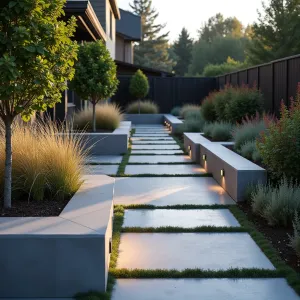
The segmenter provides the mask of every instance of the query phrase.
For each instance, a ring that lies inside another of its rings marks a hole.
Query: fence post
[[[249,69],[247,69],[246,72],[246,83],[244,84],[248,85],[248,75]]]

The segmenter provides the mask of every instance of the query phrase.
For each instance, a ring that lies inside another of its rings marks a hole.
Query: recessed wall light
[[[221,176],[224,177],[225,175],[225,170],[223,169],[221,169]]]
[[[205,160],[206,162],[207,157],[206,154],[203,154],[202,158],[204,162]]]

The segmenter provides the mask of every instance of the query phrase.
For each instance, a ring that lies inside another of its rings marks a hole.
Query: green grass
[[[177,145],[179,145],[181,150],[183,150],[185,154],[187,154],[185,148],[184,149],[184,144],[182,142],[177,136],[173,135],[172,134],[172,138],[176,141]]]

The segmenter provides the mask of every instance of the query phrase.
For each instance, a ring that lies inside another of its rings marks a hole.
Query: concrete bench
[[[0,218],[0,244],[1,250],[0,263],[2,275],[0,287],[0,294],[2,298],[72,298],[77,292],[88,292],[92,290],[104,292],[106,289],[111,247],[113,210],[113,193],[115,180],[105,175],[90,175],[85,177],[85,181],[58,217],[6,217]]]
[[[168,123],[171,133],[175,133],[178,127],[182,125],[184,123],[176,117],[172,115],[168,114],[167,114],[165,115],[164,116],[164,122],[167,126]]]

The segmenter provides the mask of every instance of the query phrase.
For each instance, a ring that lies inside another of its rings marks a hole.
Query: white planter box
[[[0,257],[1,275],[0,294],[1,298],[71,298],[78,292],[99,291],[105,291],[110,258],[110,251],[112,234],[113,200],[114,179],[103,175],[90,175],[85,177],[85,181],[81,187],[58,217],[36,217],[28,218],[8,217],[0,218],[0,245],[1,253]]]

